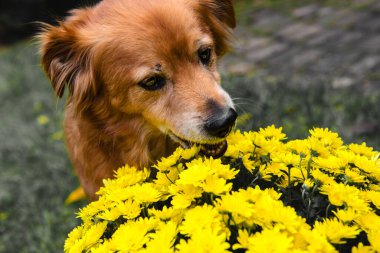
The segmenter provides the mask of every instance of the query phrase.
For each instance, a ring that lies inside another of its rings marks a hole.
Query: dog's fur
[[[68,18],[57,26],[46,25],[39,36],[41,44],[42,65],[47,74],[58,97],[62,97],[67,86],[69,93],[64,123],[64,129],[69,153],[84,190],[91,200],[96,199],[95,192],[101,187],[103,179],[113,177],[113,170],[125,164],[133,165],[139,168],[146,167],[159,158],[172,152],[179,145],[168,137],[169,133],[192,142],[203,143],[211,143],[220,142],[222,138],[212,137],[203,130],[202,125],[215,114],[215,108],[233,107],[230,97],[220,86],[220,78],[216,68],[216,58],[227,51],[230,31],[235,25],[235,21],[232,0],[106,0],[93,7],[74,10]],[[152,91],[141,88],[141,81],[156,74],[165,76],[165,84],[162,88]],[[211,47],[212,51],[210,63],[206,65],[199,61],[197,52],[201,46]]]

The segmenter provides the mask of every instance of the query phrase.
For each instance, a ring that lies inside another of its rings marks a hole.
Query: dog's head
[[[61,98],[67,85],[69,87],[71,100],[78,113],[89,108],[99,99],[108,100],[111,109],[127,115],[139,115],[184,146],[194,143],[207,144],[204,152],[216,155],[223,152],[226,147],[224,139],[233,126],[237,115],[230,97],[220,86],[220,78],[216,68],[217,57],[223,55],[228,47],[228,38],[230,31],[235,25],[234,11],[231,0],[105,0],[96,6],[86,9],[75,10],[69,18],[56,27],[48,26],[40,36],[42,43],[41,50],[43,66],[51,81],[57,95]]]

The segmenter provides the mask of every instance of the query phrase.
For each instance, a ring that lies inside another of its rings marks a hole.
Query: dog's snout
[[[237,116],[238,116],[235,110],[231,108],[227,110],[220,114],[217,114],[210,118],[205,125],[205,129],[210,136],[222,138],[228,135],[232,129],[235,123]]]

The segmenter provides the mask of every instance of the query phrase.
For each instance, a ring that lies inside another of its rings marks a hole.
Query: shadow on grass
[[[67,206],[63,204],[66,197],[78,184],[77,180],[73,174],[64,146],[61,129],[62,104],[55,101],[49,84],[39,66],[39,58],[36,48],[30,43],[22,43],[11,48],[0,52],[0,143],[0,246],[0,252],[62,252],[63,244],[66,235],[77,223],[74,214],[83,203],[73,206]]]

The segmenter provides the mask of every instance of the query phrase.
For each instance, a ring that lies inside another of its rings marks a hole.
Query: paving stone
[[[308,50],[303,52],[302,54],[298,54],[293,57],[291,61],[292,65],[296,68],[301,68],[306,66],[304,65],[310,64],[317,61],[322,53],[322,52],[318,50],[312,49],[313,50]]]
[[[373,68],[380,63],[380,56],[367,56],[367,57],[363,59],[357,63],[352,66],[350,70],[353,71],[351,72],[358,75],[362,74],[366,74],[365,73],[370,71]]]
[[[292,12],[293,17],[301,19],[308,18],[309,18],[317,14],[319,10],[320,7],[318,5],[314,4],[310,4],[310,5],[303,6],[296,9]]]
[[[339,43],[351,43],[351,42],[360,40],[363,36],[363,33],[359,31],[354,31],[352,32],[347,32],[342,34],[339,39]]]
[[[252,61],[257,62],[261,61],[273,55],[282,51],[287,47],[286,44],[280,43],[274,43],[268,46],[257,50],[253,50],[247,54],[247,58]]]
[[[332,15],[337,11],[331,7],[322,7],[320,8],[319,8],[318,12],[318,16],[321,17],[330,16]]]
[[[380,35],[376,35],[372,37],[371,38],[369,34],[369,36],[365,36],[367,37],[363,42],[360,46],[368,52],[379,52],[380,50]]]
[[[362,8],[358,9],[346,7],[337,8],[315,4],[309,4],[296,9],[288,16],[279,11],[271,10],[254,10],[248,15],[252,18],[252,22],[236,30],[235,52],[225,57],[226,61],[219,66],[228,73],[236,75],[246,75],[255,70],[263,71],[264,75],[270,75],[284,80],[291,83],[296,79],[307,86],[313,83],[328,83],[334,88],[349,88],[355,85],[366,83],[372,90],[375,86],[380,90],[380,78],[374,79],[375,74],[380,72],[380,0],[354,0]],[[255,29],[264,31],[263,35],[258,36]]]
[[[253,50],[264,47],[268,45],[272,42],[272,40],[266,37],[252,37],[247,40],[245,45],[247,50]]]
[[[230,73],[236,75],[246,75],[254,70],[254,64],[249,62],[242,61],[228,67],[227,70]]]
[[[269,11],[262,11],[256,16],[252,25],[255,29],[266,31],[266,32],[271,33],[275,32],[280,29],[285,25],[292,21],[291,20],[290,18],[284,15],[277,12]]]
[[[367,21],[367,25],[364,29],[368,30],[367,31],[380,33],[380,15],[378,14],[377,13],[376,18],[371,18],[368,23]]]
[[[309,39],[306,43],[309,46],[319,46],[322,44],[324,44],[331,40],[339,38],[342,34],[343,32],[340,30],[335,29],[331,30],[326,30],[322,32],[317,36],[315,36]]]
[[[337,77],[339,78],[334,78],[332,82],[332,87],[336,89],[341,88],[347,88],[353,85],[354,85],[355,82],[354,79],[353,79],[349,77]]]
[[[379,2],[377,3],[376,3],[372,5],[370,11],[374,13],[380,13],[380,2]]]
[[[280,31],[279,31],[278,35],[288,40],[295,41],[299,41],[311,36],[322,32],[323,30],[320,26],[316,25],[309,25],[305,24],[298,22],[300,23],[295,23],[287,26],[285,27]]]
[[[349,28],[355,25],[356,24],[360,23],[367,18],[368,18],[368,13],[363,12],[345,11],[341,16],[336,18],[335,25],[335,26],[345,28]]]

